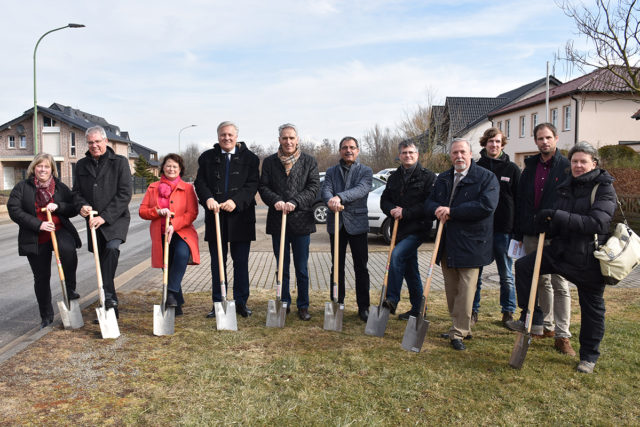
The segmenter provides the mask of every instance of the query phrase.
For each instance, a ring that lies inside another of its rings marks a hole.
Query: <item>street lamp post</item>
[[[180,129],[180,130],[178,134],[178,154],[181,154],[181,134],[184,130],[192,127],[196,127],[198,125],[193,124]]]
[[[33,124],[34,152],[34,156],[38,153],[37,130],[37,107],[36,84],[36,54],[38,46],[42,39],[49,34],[53,32],[61,30],[67,28],[81,28],[86,26],[82,24],[78,24],[70,23],[68,25],[50,30],[43,34],[38,40],[35,46],[33,56],[33,67],[34,109]]]

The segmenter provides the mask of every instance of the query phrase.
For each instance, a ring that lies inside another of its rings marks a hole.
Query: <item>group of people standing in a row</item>
[[[534,128],[534,139],[540,153],[527,159],[523,173],[502,149],[508,141],[500,129],[490,128],[482,135],[480,159],[473,162],[470,142],[459,138],[450,144],[452,168],[437,176],[419,163],[418,147],[408,140],[398,145],[400,165],[390,176],[381,198],[381,209],[400,224],[389,264],[388,289],[383,305],[395,314],[403,281],[407,283],[412,308],[399,316],[400,320],[419,315],[422,293],[417,250],[426,239],[435,218],[445,225],[436,260],[442,267],[448,307],[453,322],[446,335],[455,350],[466,350],[463,340],[472,338],[471,327],[478,321],[482,267],[495,260],[500,277],[500,301],[503,325],[516,331],[523,328],[532,277],[537,235],[546,231],[549,240],[543,254],[538,302],[534,313],[532,334],[542,337],[555,337],[555,348],[565,354],[576,355],[570,343],[570,295],[566,278],[577,285],[582,317],[579,372],[592,372],[604,332],[604,284],[593,250],[594,233],[602,242],[606,239],[616,199],[610,174],[598,168],[597,151],[587,143],[576,143],[565,158],[556,147],[558,136],[554,126],[546,122]],[[368,232],[367,198],[372,184],[372,169],[358,162],[359,142],[349,135],[339,142],[340,163],[328,169],[321,185],[316,159],[300,150],[297,127],[289,123],[279,127],[279,150],[264,160],[260,171],[258,157],[238,140],[238,125],[227,121],[217,127],[218,143],[201,155],[194,186],[181,180],[184,162],[178,154],[166,154],[161,165],[161,180],[150,185],[139,208],[140,217],[151,220],[152,266],[161,269],[164,239],[169,239],[169,275],[166,305],[182,314],[183,297],[180,285],[188,264],[199,264],[198,237],[193,223],[198,214],[198,201],[205,209],[205,236],[211,255],[212,301],[221,302],[216,234],[220,232],[224,265],[230,250],[233,261],[233,292],[238,315],[250,317],[248,264],[251,241],[255,241],[256,192],[268,207],[266,233],[271,235],[274,255],[278,258],[283,214],[287,216],[283,265],[282,298],[290,312],[289,269],[291,252],[295,268],[298,318],[310,321],[308,259],[311,233],[316,231],[312,207],[318,193],[333,213],[339,211],[338,302],[344,303],[346,246],[351,246],[359,318],[366,322],[369,313]],[[35,289],[44,328],[54,320],[50,288],[51,230],[57,233],[69,298],[79,298],[75,288],[76,251],[81,241],[69,218],[79,213],[87,219],[87,231],[96,228],[105,295],[105,307],[118,309],[118,301],[113,281],[118,261],[119,245],[125,242],[130,217],[131,181],[127,159],[112,152],[104,129],[98,126],[86,130],[88,152],[78,163],[72,191],[58,179],[53,156],[39,153],[28,168],[28,178],[14,187],[7,206],[11,217],[19,226],[19,254],[27,256],[34,275]],[[515,286],[508,246],[511,239],[522,241],[528,255],[517,261]],[[334,216],[329,214],[327,228],[333,246]],[[40,208],[54,213],[50,223]],[[523,309],[519,320],[513,319],[517,306]],[[215,213],[219,215],[220,230],[216,230]],[[171,216],[169,228],[165,229],[165,216]],[[214,308],[206,317],[216,317]],[[91,210],[99,213],[89,220]]]

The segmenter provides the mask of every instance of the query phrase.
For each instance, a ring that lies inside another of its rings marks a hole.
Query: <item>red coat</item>
[[[178,237],[183,239],[189,246],[191,253],[189,264],[199,264],[200,260],[198,240],[198,236],[193,224],[198,214],[198,205],[196,195],[192,185],[181,181],[170,196],[170,210],[176,214],[171,220],[174,230],[174,239]],[[158,187],[161,182],[157,181],[149,185],[139,209],[140,218],[151,220],[150,231],[152,246],[152,268],[163,268],[163,253],[161,227],[166,218],[157,214]]]

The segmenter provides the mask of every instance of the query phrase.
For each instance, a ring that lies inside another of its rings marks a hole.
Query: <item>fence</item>
[[[145,192],[148,186],[146,179],[146,178],[143,177],[133,176],[132,177],[133,194],[140,194]]]

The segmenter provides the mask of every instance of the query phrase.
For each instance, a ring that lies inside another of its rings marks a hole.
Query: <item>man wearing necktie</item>
[[[205,239],[208,243],[211,256],[212,288],[212,298],[214,303],[222,300],[221,290],[218,282],[219,277],[215,221],[215,212],[219,213],[223,256],[223,261],[226,267],[227,254],[230,249],[234,273],[233,297],[236,302],[236,312],[246,318],[253,313],[246,305],[249,295],[248,261],[251,241],[256,240],[255,225],[255,197],[258,188],[259,172],[259,158],[248,149],[245,143],[237,141],[238,127],[233,122],[223,121],[217,128],[218,142],[213,148],[204,152],[198,160],[199,167],[194,185],[200,202],[205,209]],[[216,317],[213,307],[206,317],[211,318]],[[229,283],[225,270],[225,283]]]
[[[450,147],[450,157],[454,167],[438,175],[433,189],[425,203],[426,214],[437,219],[445,225],[439,247],[433,249],[438,251],[437,262],[441,265],[445,286],[448,307],[452,320],[452,325],[448,333],[442,334],[443,338],[449,339],[454,350],[466,350],[463,340],[471,338],[471,321],[472,305],[477,283],[479,268],[493,262],[493,215],[499,201],[499,183],[493,173],[479,166],[472,160],[470,143],[464,139],[454,139]]]

